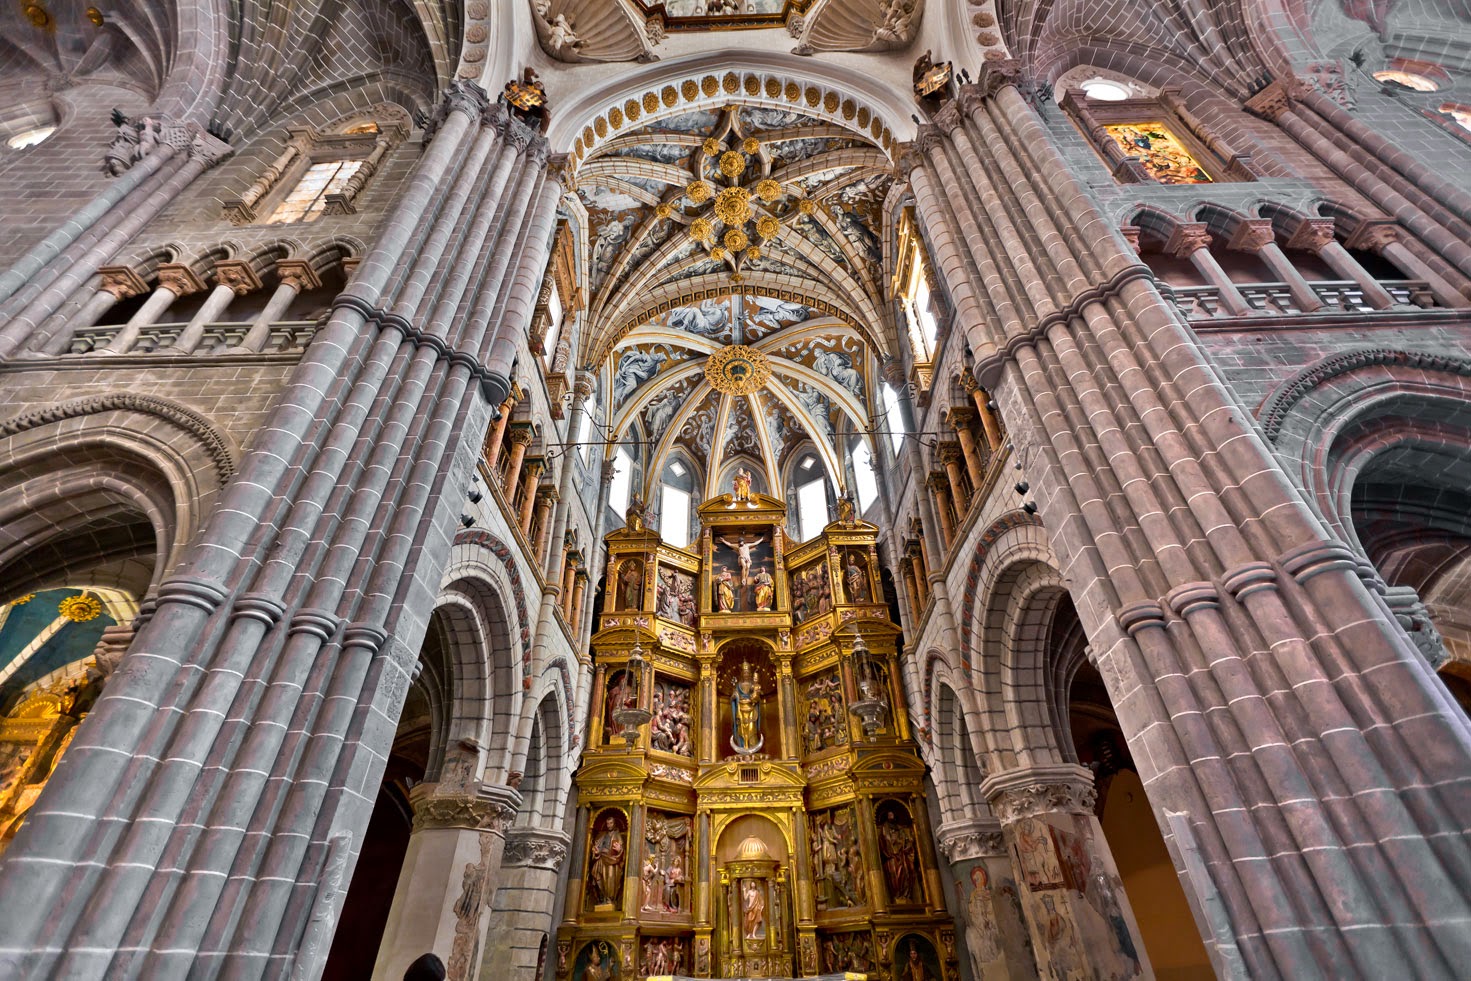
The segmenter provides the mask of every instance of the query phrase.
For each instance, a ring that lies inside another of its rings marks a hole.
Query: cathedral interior
[[[0,977],[618,981],[672,977],[958,981],[1466,977],[1471,939],[1471,5],[1457,0],[14,0],[0,14],[0,707]]]

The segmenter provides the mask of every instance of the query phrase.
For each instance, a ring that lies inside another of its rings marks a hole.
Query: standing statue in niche
[[[849,552],[847,566],[845,572],[845,582],[847,590],[847,598],[849,603],[868,603],[871,599],[869,585],[869,578],[867,569],[860,565],[857,555]]]
[[[744,935],[747,940],[762,939],[765,935],[765,898],[759,885],[753,880],[748,879],[743,882],[742,904],[743,910]]]
[[[617,905],[621,898],[626,857],[626,847],[623,834],[614,817],[608,816],[603,821],[600,832],[592,847],[592,860],[588,883],[589,897],[593,906]]]
[[[757,611],[767,612],[773,610],[774,598],[774,580],[770,570],[763,566],[755,575],[755,603]]]
[[[761,730],[762,724],[761,686],[749,662],[743,662],[740,677],[733,683],[730,699],[732,726],[731,748],[740,755],[749,755],[759,752],[764,744],[764,736]]]
[[[918,864],[916,850],[916,842],[912,828],[898,820],[892,811],[878,825],[878,838],[886,883],[893,903],[908,903],[920,901],[920,897],[916,895],[918,884]]]
[[[715,582],[715,593],[716,605],[718,612],[734,612],[736,599],[735,583],[733,579],[731,570],[727,567],[722,567],[721,571]]]
[[[624,563],[620,571],[621,609],[630,610],[637,610],[642,608],[643,590],[643,572],[642,563],[637,560],[631,560]]]

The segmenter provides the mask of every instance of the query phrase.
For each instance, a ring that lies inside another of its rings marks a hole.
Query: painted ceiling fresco
[[[810,439],[837,475],[833,433],[867,428],[868,402],[888,310],[881,267],[884,202],[893,182],[892,166],[884,152],[847,127],[786,108],[733,105],[667,117],[602,144],[576,172],[576,187],[587,221],[587,362],[610,366],[606,408],[616,431],[649,446],[647,478],[651,484],[676,448],[705,472],[706,493],[713,493],[723,462],[739,457],[765,460],[766,485],[780,488],[779,471],[789,456]],[[733,345],[749,348],[771,373],[758,392],[715,391],[704,372],[706,358]]]

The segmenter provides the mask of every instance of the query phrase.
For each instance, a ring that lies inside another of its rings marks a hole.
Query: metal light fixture
[[[643,655],[641,645],[636,638],[626,665],[630,683],[630,692],[622,705],[613,712],[613,721],[619,725],[627,747],[631,751],[638,739],[640,728],[651,720],[652,713],[641,706],[644,701],[643,695],[650,665]]]
[[[866,739],[871,742],[876,738],[878,731],[887,724],[890,708],[880,667],[860,632],[856,635],[852,650],[854,673],[859,698],[850,703],[849,710],[859,721]]]

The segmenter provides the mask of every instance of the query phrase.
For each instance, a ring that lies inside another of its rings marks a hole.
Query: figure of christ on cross
[[[740,571],[740,581],[742,586],[749,585],[752,560],[752,548],[764,542],[764,536],[759,536],[749,539],[742,535],[734,543],[724,537],[718,538],[719,542],[737,552]]]

